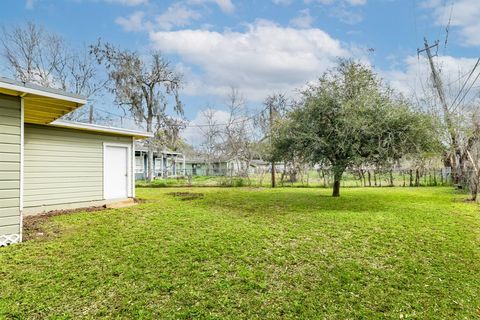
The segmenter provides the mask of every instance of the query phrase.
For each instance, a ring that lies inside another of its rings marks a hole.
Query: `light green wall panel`
[[[13,215],[15,216],[4,217],[0,217],[0,225],[3,226],[15,226],[20,224],[20,216],[18,215]]]
[[[16,189],[20,189],[20,182],[17,180],[0,180],[0,190],[7,190]]]
[[[103,200],[103,142],[132,144],[132,139],[128,137],[121,137],[104,134],[90,133],[78,130],[26,124],[25,131],[24,158],[25,162],[24,173],[24,208],[43,207],[80,202]]]
[[[20,230],[19,232],[20,227],[19,224],[16,224],[14,225],[0,226],[0,236],[3,235],[19,234]]]
[[[19,221],[20,217],[20,165],[21,125],[20,119],[21,117],[20,99],[17,97],[13,97],[0,94],[0,242],[1,244],[3,235],[20,234],[20,225]]]
[[[0,150],[1,150],[0,154],[5,155],[10,154],[14,154],[19,155],[20,153],[20,144],[16,144],[0,143]]]
[[[11,208],[0,208],[0,217],[4,217],[19,216],[18,208],[13,207]]]

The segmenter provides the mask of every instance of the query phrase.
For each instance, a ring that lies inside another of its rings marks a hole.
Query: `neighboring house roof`
[[[208,160],[204,158],[200,157],[201,158],[187,158],[184,163],[193,164],[204,164],[208,163]],[[223,158],[218,158],[210,160],[212,161],[209,162],[213,164],[220,163],[228,163],[236,161],[235,159]],[[269,163],[262,160],[252,160],[249,165],[251,167],[255,167],[265,165],[269,165]]]
[[[179,152],[176,152],[168,150],[161,150],[163,151],[154,150],[154,154],[174,155],[178,155],[183,156],[183,153]],[[135,149],[135,151],[148,152],[148,148],[144,146],[136,144]]]
[[[263,160],[257,160],[255,159],[251,161],[251,164],[256,165],[269,165],[272,164],[268,162]]]
[[[200,157],[196,157],[198,158],[188,158],[186,159],[186,163],[205,163],[210,162],[206,158]],[[231,161],[235,161],[233,159],[223,158],[216,158],[210,160],[211,163],[226,163]]]
[[[111,127],[94,124],[83,123],[70,121],[58,120],[51,123],[50,126],[75,129],[79,130],[95,132],[100,133],[106,133],[124,136],[131,136],[139,139],[153,137],[153,133],[151,133],[140,131]]]
[[[60,90],[42,87],[37,85],[17,81],[0,77],[0,93],[12,96],[22,97],[24,102],[24,120],[26,123],[43,124],[48,124],[66,114],[71,112],[87,103],[87,98],[82,96],[65,92]]]

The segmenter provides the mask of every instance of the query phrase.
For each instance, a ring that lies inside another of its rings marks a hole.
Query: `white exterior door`
[[[106,145],[104,149],[104,195],[105,199],[114,199],[127,198],[129,193],[128,191],[129,185],[129,148],[126,146],[120,146]]]

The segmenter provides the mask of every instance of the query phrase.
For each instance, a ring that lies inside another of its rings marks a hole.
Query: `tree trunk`
[[[335,197],[339,197],[340,195],[340,185],[343,172],[344,171],[338,170],[334,170],[334,176],[333,191],[332,196]]]
[[[364,187],[366,187],[366,183],[365,172],[363,169],[359,169],[359,174],[360,186],[362,186],[362,183]]]
[[[476,202],[477,201],[478,189],[478,177],[475,177],[471,179],[473,180],[470,186],[471,200]]]
[[[333,186],[333,191],[332,196],[335,197],[339,197],[340,195],[340,180],[336,180],[335,178]]]
[[[154,178],[154,152],[153,147],[149,144],[148,148],[147,157],[148,176],[147,179],[148,182],[152,182]]]
[[[148,173],[147,180],[148,182],[152,182],[154,178],[154,152],[153,139],[155,138],[150,138],[150,139],[147,143],[148,148],[147,155],[147,159]],[[146,123],[147,121],[147,132],[153,132],[153,116],[151,113],[151,108],[149,108],[149,113]]]
[[[271,166],[271,187],[274,188],[276,187],[275,172],[275,163],[276,162],[272,161]]]
[[[371,179],[371,175],[370,170],[367,171],[368,175],[368,186],[371,187],[372,186]]]
[[[457,160],[457,156],[458,154],[460,160],[461,156],[461,153],[458,153],[455,147],[454,149],[454,153],[451,158],[451,169],[453,181],[454,185],[459,185],[461,182],[461,176],[462,176],[461,172],[461,168],[460,164]]]

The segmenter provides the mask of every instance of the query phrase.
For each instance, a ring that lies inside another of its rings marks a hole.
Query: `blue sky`
[[[315,79],[334,64],[337,56],[356,58],[376,67],[377,72],[398,89],[407,93],[418,90],[418,83],[428,74],[424,60],[416,58],[416,49],[422,46],[424,35],[432,42],[438,39],[441,43],[438,60],[445,78],[451,79],[472,67],[480,48],[480,1],[474,0],[396,0],[266,0],[262,1],[218,0],[177,0],[173,1],[137,0],[2,0],[1,25],[10,26],[32,21],[63,36],[71,45],[78,46],[95,42],[99,37],[121,47],[144,52],[152,48],[161,50],[185,76],[185,87],[182,92],[187,118],[199,122],[199,110],[209,107],[223,109],[227,90],[233,85],[241,91],[251,108],[259,108],[266,95],[272,91],[291,93],[306,83]],[[452,11],[448,46],[444,48],[445,28],[450,17]],[[107,100],[105,108],[115,109]]]

